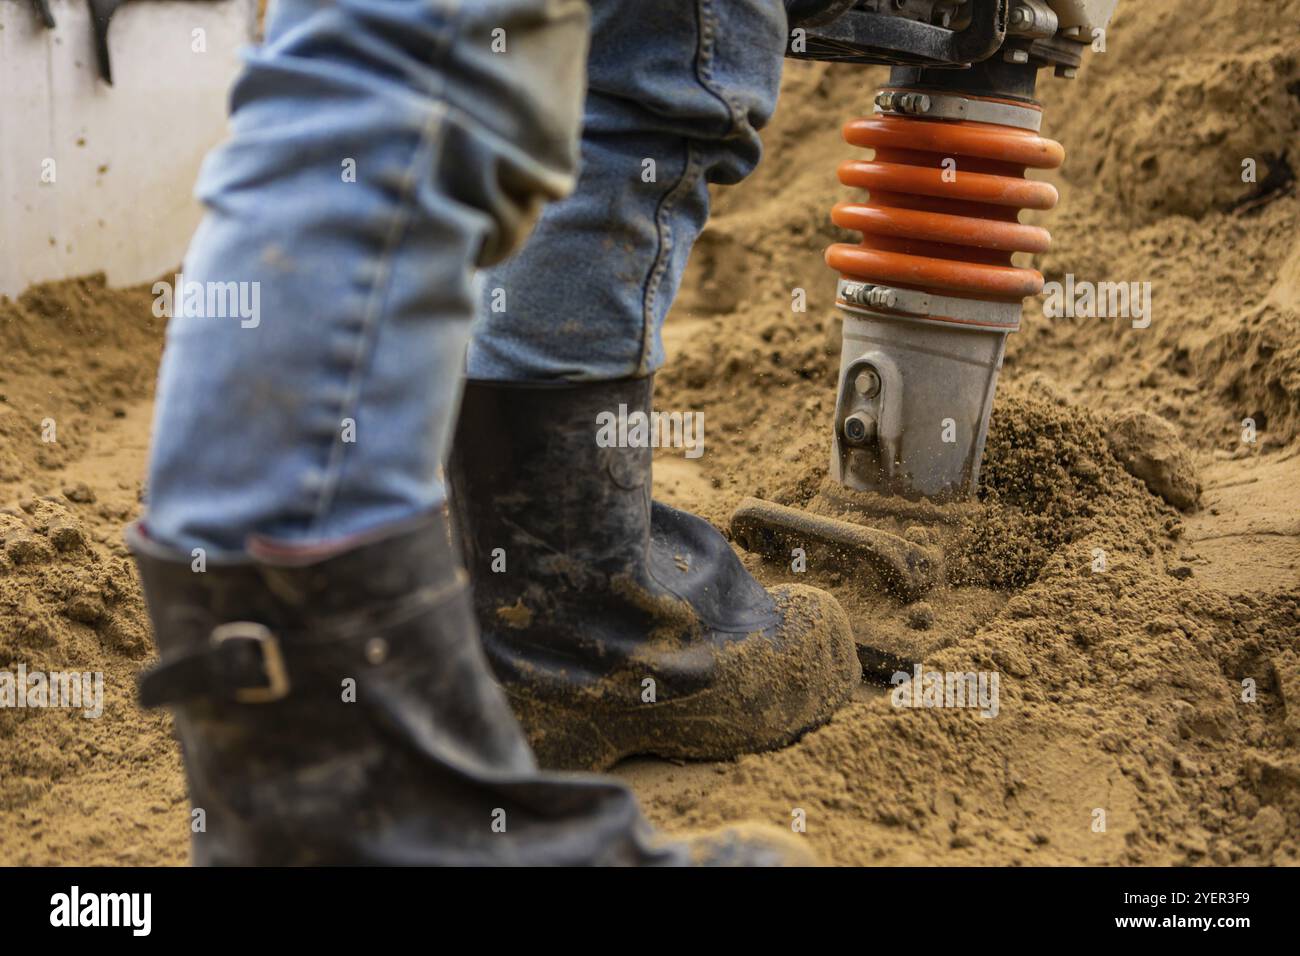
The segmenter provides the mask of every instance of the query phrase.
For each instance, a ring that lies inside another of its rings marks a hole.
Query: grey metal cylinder
[[[840,304],[843,321],[841,358],[830,475],[849,488],[911,497],[958,498],[972,494],[977,487],[991,409],[1008,333],[1018,327],[1019,305],[1014,306],[1014,321],[1004,305],[1001,323],[980,325],[905,316]]]

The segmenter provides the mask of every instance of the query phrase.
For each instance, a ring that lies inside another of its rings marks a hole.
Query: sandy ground
[[[633,761],[620,767],[660,826],[680,830],[733,820],[806,821],[807,838],[830,863],[1285,864],[1300,860],[1300,209],[1288,163],[1300,160],[1300,53],[1298,0],[1152,0],[1123,4],[1107,46],[1072,83],[1044,78],[1045,130],[1067,146],[1059,208],[1037,219],[1053,231],[1054,248],[1036,263],[1049,277],[1152,282],[1154,311],[1149,329],[1104,319],[1047,319],[1033,300],[1011,345],[994,419],[980,504],[952,545],[952,581],[919,617],[862,577],[814,564],[803,573],[744,557],[765,583],[796,580],[832,589],[849,611],[860,641],[939,670],[996,671],[1002,675],[1000,716],[891,707],[885,655],[851,704],[830,724],[783,751],[715,765]],[[183,863],[187,854],[187,802],[166,718],[134,707],[132,674],[148,661],[147,623],[119,532],[138,507],[161,329],[145,289],[110,291],[92,278],[32,290],[16,302],[0,301],[0,506],[0,668],[104,670],[106,714],[96,721],[63,712],[0,710],[0,863]],[[695,461],[665,455],[655,461],[658,493],[722,526],[745,494],[801,505],[816,491],[825,467],[836,358],[828,342],[834,284],[820,251],[838,237],[826,215],[841,194],[833,167],[853,151],[838,140],[838,124],[867,109],[878,72],[791,63],[763,165],[747,183],[721,191],[666,333],[672,361],[660,378],[658,406],[706,412],[707,454]],[[1133,409],[1169,423],[1168,450],[1184,453],[1183,477],[1201,486],[1199,506],[1178,512],[1124,467],[1123,418]],[[1244,158],[1257,159],[1260,183],[1241,182]],[[792,289],[807,290],[808,312],[791,312]],[[1243,419],[1255,420],[1255,441],[1243,441]]]

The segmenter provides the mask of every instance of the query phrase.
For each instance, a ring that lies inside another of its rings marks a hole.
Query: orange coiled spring
[[[826,251],[826,263],[848,278],[962,298],[1012,302],[1041,292],[1044,278],[1037,270],[1011,266],[1013,252],[1042,253],[1051,243],[1046,229],[1018,223],[1020,208],[1044,210],[1054,207],[1059,195],[1051,184],[1024,179],[1025,168],[1050,169],[1063,163],[1062,145],[1028,130],[987,123],[919,119],[910,116],[880,115],[849,122],[842,133],[851,145],[875,148],[875,160],[849,160],[838,167],[841,184],[869,190],[869,202],[840,202],[831,212],[834,224],[863,233],[860,245],[835,244]]]

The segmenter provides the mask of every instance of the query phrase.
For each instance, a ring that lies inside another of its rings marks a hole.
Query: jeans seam
[[[730,96],[716,82],[713,75],[718,19],[713,0],[698,0],[697,9],[699,28],[699,42],[697,48],[696,74],[701,87],[719,101],[727,112],[727,127],[724,133],[724,139],[733,136],[744,123],[744,110],[738,98]]]
[[[688,137],[685,141],[686,160],[681,179],[661,198],[656,214],[658,249],[647,280],[642,311],[643,328],[641,346],[636,370],[638,375],[648,374],[653,349],[652,344],[656,325],[655,310],[660,285],[667,270],[673,247],[672,232],[667,217],[680,197],[688,191],[701,168],[691,141]],[[734,104],[714,84],[712,74],[714,39],[716,35],[717,19],[712,0],[698,0],[696,7],[697,17],[696,78],[702,88],[722,104],[727,114],[726,136],[732,135],[737,125]]]
[[[656,219],[659,247],[647,281],[643,307],[643,328],[641,348],[637,368],[638,375],[648,374],[656,322],[654,312],[660,285],[667,270],[673,247],[673,237],[668,217],[677,202],[691,187],[700,168],[690,139],[685,139],[686,158],[682,175],[676,184],[662,197],[656,213]]]
[[[351,358],[345,393],[338,407],[338,422],[355,417],[360,407],[366,361],[372,353],[391,282],[395,252],[411,223],[415,197],[421,178],[417,171],[431,165],[431,157],[446,135],[447,111],[444,103],[436,102],[401,180],[401,191],[389,224],[369,292],[355,351]],[[312,516],[311,533],[318,533],[341,483],[347,445],[336,434],[328,451],[324,476]]]

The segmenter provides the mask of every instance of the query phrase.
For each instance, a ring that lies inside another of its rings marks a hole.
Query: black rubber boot
[[[605,447],[597,440],[599,415],[650,411],[652,379],[548,385],[468,382],[449,468],[454,508],[462,529],[485,650],[543,767],[602,769],[631,754],[652,754],[670,758],[717,759],[782,746],[831,717],[861,677],[849,621],[837,602],[825,592],[796,584],[766,591],[747,572],[722,534],[700,518],[651,500],[651,447]]]
[[[736,830],[672,844],[654,837],[629,790],[614,781],[589,776],[541,774],[482,656],[463,572],[451,549],[446,517],[434,515],[329,555],[279,553],[263,546],[247,563],[192,570],[188,557],[160,548],[137,527],[127,532],[144,584],[162,661],[139,679],[142,704],[173,707],[192,801],[193,861],[201,865],[446,864],[767,864],[809,861],[780,831],[756,836]]]

